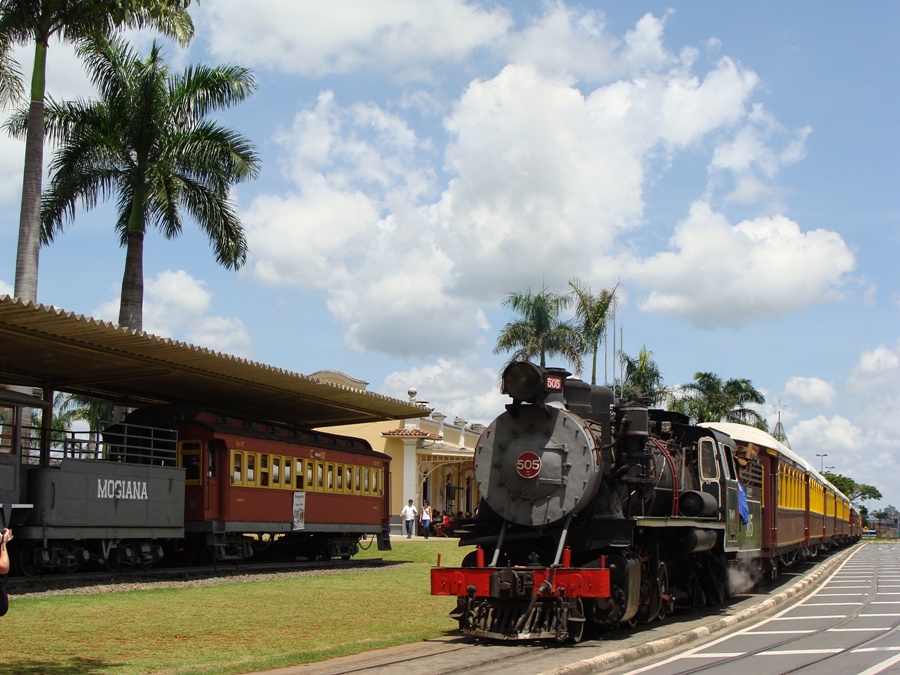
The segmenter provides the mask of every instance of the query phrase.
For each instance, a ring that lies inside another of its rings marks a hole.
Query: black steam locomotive
[[[495,639],[533,639],[580,640],[587,624],[603,627],[644,623],[664,618],[680,604],[696,608],[726,600],[730,568],[775,576],[779,568],[859,537],[859,517],[847,499],[802,459],[763,431],[734,424],[693,426],[683,414],[649,408],[645,400],[616,400],[611,390],[570,378],[568,372],[518,361],[505,370],[501,387],[513,399],[482,435],[475,452],[475,472],[482,498],[477,516],[459,527],[460,546],[477,545],[458,568],[432,568],[431,593],[458,597],[452,616],[465,634]]]

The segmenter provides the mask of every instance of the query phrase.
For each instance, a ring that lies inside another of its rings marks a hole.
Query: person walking
[[[401,513],[401,519],[404,521],[408,540],[412,537],[417,516],[418,516],[418,512],[414,504],[413,499],[409,499],[407,504],[403,509]]]
[[[0,538],[0,616],[5,615],[8,611],[8,596],[5,585],[5,576],[9,570],[9,558],[7,548],[7,543],[13,539],[13,535],[11,529],[3,529]]]
[[[432,519],[432,512],[428,500],[424,500],[421,521],[422,528],[425,540],[429,539]]]

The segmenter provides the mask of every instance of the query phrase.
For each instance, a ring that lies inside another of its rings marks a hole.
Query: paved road
[[[646,665],[635,663],[614,672],[624,674],[671,675],[702,672],[735,675],[773,675],[787,673],[875,675],[881,673],[900,673],[900,545],[868,544],[856,548],[812,593],[772,615],[727,635],[708,641],[701,645]]]
[[[767,616],[767,625],[776,626],[774,612],[817,588],[820,582],[848,560],[860,559],[863,568],[872,566],[876,549],[883,548],[884,568],[889,560],[900,560],[900,547],[869,544],[833,554],[815,566],[808,566],[781,577],[778,584],[766,590],[739,598],[724,607],[704,616],[685,615],[677,616],[662,624],[652,624],[632,633],[621,631],[601,640],[586,641],[576,646],[552,647],[517,644],[477,644],[459,637],[440,638],[318,663],[271,671],[268,675],[333,675],[350,672],[383,675],[433,675],[454,673],[504,675],[525,675],[539,673],[550,675],[580,675],[584,673],[605,673],[620,667],[619,673],[630,673],[645,665],[636,663],[645,657],[662,654],[687,645],[695,646],[715,635],[739,628],[738,634],[746,633],[748,623]],[[729,662],[727,672],[734,673],[730,653],[715,651],[719,659],[691,657],[690,652],[681,654],[688,665],[673,666],[668,660],[660,668],[672,666],[673,670],[645,671],[656,674],[687,672],[699,666]],[[886,601],[890,596],[872,599],[869,605],[873,610],[881,606],[871,603]],[[708,642],[702,647],[718,651],[718,643]],[[817,590],[804,604],[820,597],[824,590]],[[840,671],[818,669],[818,675]],[[794,621],[785,621],[788,630],[793,630]],[[861,672],[848,666],[847,674]],[[758,634],[747,638],[757,640],[764,636]],[[743,654],[752,650],[750,646],[743,646]],[[763,674],[753,666],[753,675]],[[845,635],[855,635],[856,631],[846,631]],[[776,669],[764,672],[785,672]],[[848,592],[863,592],[861,588]],[[838,612],[828,609],[829,614]]]

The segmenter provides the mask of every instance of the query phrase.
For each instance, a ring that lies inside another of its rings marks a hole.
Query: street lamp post
[[[820,458],[820,472],[824,474],[824,457],[826,457],[829,455],[826,453],[816,453],[816,456]]]

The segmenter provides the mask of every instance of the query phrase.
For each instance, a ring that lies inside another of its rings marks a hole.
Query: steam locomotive
[[[457,597],[457,604],[451,614],[464,634],[498,640],[545,639],[580,641],[587,625],[606,628],[662,620],[679,606],[697,608],[724,601],[734,589],[728,585],[732,571],[755,580],[776,576],[781,568],[860,538],[860,517],[847,498],[795,453],[761,430],[736,424],[693,425],[683,414],[649,408],[645,399],[617,400],[609,388],[587,384],[562,369],[545,369],[526,361],[509,364],[502,377],[502,391],[513,399],[484,432],[475,450],[474,468],[482,499],[476,517],[459,524],[460,546],[476,545],[458,568],[434,567],[431,571],[431,594]]]

